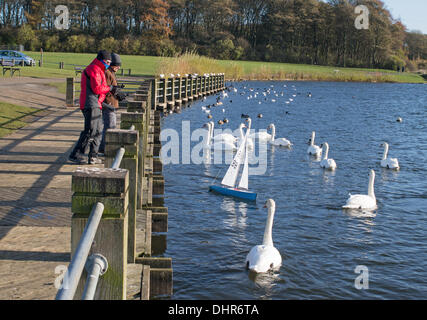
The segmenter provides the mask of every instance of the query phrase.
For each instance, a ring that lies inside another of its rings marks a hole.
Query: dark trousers
[[[104,153],[105,151],[105,139],[106,131],[109,129],[115,129],[116,127],[116,112],[104,107],[103,107],[102,111],[103,123],[102,140],[99,148],[100,152]]]
[[[70,155],[71,157],[82,156],[84,155],[87,148],[89,148],[89,159],[92,158],[97,157],[99,147],[102,135],[102,121],[101,108],[97,107],[87,108],[83,109],[82,111],[84,118],[84,129],[81,133],[79,139]]]

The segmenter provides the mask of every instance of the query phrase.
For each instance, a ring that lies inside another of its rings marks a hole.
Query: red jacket
[[[104,101],[106,94],[110,91],[110,87],[107,84],[105,73],[105,67],[103,63],[98,59],[94,59],[90,65],[86,67],[82,73],[81,82],[80,105],[80,109],[91,108],[97,106],[102,110],[102,102]]]

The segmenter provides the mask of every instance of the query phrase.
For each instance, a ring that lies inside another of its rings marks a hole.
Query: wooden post
[[[171,91],[170,92],[170,101],[168,101],[168,105],[169,103],[172,107],[172,110],[175,103],[175,78],[170,78]]]
[[[152,82],[151,100],[151,108],[155,110],[156,110],[158,100],[157,99],[158,84],[158,79],[153,79]]]
[[[193,98],[192,88],[193,84],[193,77],[190,75],[188,79],[187,95],[187,99],[190,100],[194,99]]]
[[[39,63],[39,67],[42,67],[43,65],[43,50],[44,49],[40,48],[40,53],[41,55]]]
[[[206,81],[207,79],[205,75],[203,78],[203,93],[206,97],[207,93],[207,83]]]
[[[182,88],[183,92],[182,93],[181,98],[183,102],[187,102],[188,101],[187,96],[187,89],[188,81],[188,77],[183,77],[182,80]]]
[[[182,102],[182,79],[180,76],[178,79],[178,86],[177,99],[179,104],[183,103]]]
[[[129,201],[128,224],[128,263],[134,263],[136,255],[136,222],[137,200],[137,180],[139,172],[138,171],[138,156],[139,132],[135,130],[134,131],[117,129],[107,129],[105,138],[106,142],[105,153],[106,158],[105,167],[110,168],[112,165],[117,152],[121,147],[125,147],[125,153],[122,159],[120,168],[129,170]]]
[[[74,78],[70,77],[72,78],[66,78],[66,106],[69,107],[74,107]]]
[[[104,204],[104,210],[92,247],[92,253],[98,253],[104,256],[108,262],[107,272],[99,279],[94,300],[121,300],[126,299],[127,252],[128,212],[129,175],[127,170],[119,169],[82,168],[76,170],[72,176],[72,204],[71,208],[73,213],[71,221],[71,253],[74,253],[81,237],[94,204],[100,202]],[[88,272],[84,271],[75,294],[75,299],[81,299]]]
[[[138,165],[137,186],[137,193],[136,208],[139,209],[142,207],[142,197],[143,199],[142,190],[144,166],[144,127],[145,115],[144,113],[130,112],[123,112],[121,115],[120,129],[128,130],[133,124],[138,132],[138,146],[137,153],[138,157],[137,161]]]

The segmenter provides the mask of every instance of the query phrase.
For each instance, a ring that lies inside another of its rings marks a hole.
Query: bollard
[[[104,206],[104,211],[96,233],[92,247],[93,252],[103,255],[108,262],[108,271],[99,279],[94,299],[99,300],[121,300],[126,299],[127,256],[129,183],[129,171],[122,169],[79,168],[72,174],[72,195],[71,250],[73,254],[81,237],[93,205],[100,201]],[[82,297],[87,272],[84,271],[77,288],[75,297]]]
[[[144,113],[128,112],[122,112],[121,117],[120,128],[123,130],[127,130],[133,125],[135,129],[138,133],[137,156],[138,173],[137,178],[137,187],[136,204],[136,208],[139,209],[142,207],[142,187],[144,167],[144,163],[143,159],[144,155],[144,129],[145,115]]]
[[[72,78],[66,78],[66,106],[69,107],[74,107],[74,78],[70,77]]]
[[[105,165],[107,167],[111,167],[115,164],[113,162],[116,156],[117,150],[121,150],[123,147],[124,153],[120,164],[120,168],[129,170],[129,201],[128,224],[128,263],[134,263],[136,252],[135,254],[136,240],[136,221],[138,173],[138,156],[139,132],[135,130],[109,129],[106,132],[105,141],[106,139],[105,154],[106,158]]]

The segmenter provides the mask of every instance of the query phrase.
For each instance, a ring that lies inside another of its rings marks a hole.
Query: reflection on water
[[[247,272],[248,274],[248,278],[255,283],[258,289],[262,289],[264,293],[264,294],[259,297],[261,299],[269,299],[273,297],[274,295],[274,290],[273,290],[279,281],[281,280],[278,271],[280,270],[272,270],[267,273],[257,273],[248,270]]]

